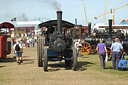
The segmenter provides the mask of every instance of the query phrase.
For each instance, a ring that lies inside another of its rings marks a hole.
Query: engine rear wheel
[[[70,60],[65,60],[65,65],[67,66],[71,66],[72,65],[72,61]]]
[[[72,56],[72,49],[66,49],[64,55],[65,58],[71,58]],[[71,67],[72,65],[72,60],[65,60],[65,66]]]
[[[89,55],[91,52],[91,45],[89,43],[85,42],[83,44],[82,42],[81,53],[83,55]]]
[[[44,48],[44,54],[43,67],[44,71],[47,71],[48,63],[48,59],[47,52],[47,48]]]
[[[43,39],[41,38],[38,39],[37,48],[37,55],[38,67],[43,67],[43,61],[42,63],[43,53]]]

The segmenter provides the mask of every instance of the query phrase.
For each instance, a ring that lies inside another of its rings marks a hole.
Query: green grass
[[[98,71],[106,74],[121,75],[121,76],[128,77],[127,73],[128,71],[128,67],[127,65],[127,69],[123,71],[113,70],[112,63],[112,59],[111,61],[107,61],[106,64],[106,69],[101,69],[100,61],[99,58],[98,54],[93,54],[95,55],[90,54],[92,55],[81,56],[79,59],[81,63],[82,60],[82,62],[86,62],[89,64],[85,65],[86,68],[87,66],[89,70],[90,69],[94,71]]]
[[[64,64],[64,60],[63,62],[49,62],[48,72],[44,72],[42,67],[38,67],[37,64],[37,53],[36,46],[35,44],[35,48],[29,47],[31,48],[24,48],[23,59],[24,60],[23,64],[19,65],[17,65],[15,59],[11,58],[13,57],[13,51],[12,49],[12,53],[5,59],[1,62],[0,63],[0,85],[128,85],[128,69],[125,70],[127,71],[121,71],[113,70],[112,67],[112,61],[108,61],[106,64],[106,69],[101,69],[100,61],[98,55],[98,54],[93,55],[89,55],[78,57],[78,70],[76,71],[72,71],[72,69],[66,69]]]

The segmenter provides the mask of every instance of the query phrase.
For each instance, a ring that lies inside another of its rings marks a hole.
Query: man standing
[[[115,38],[115,42],[111,45],[111,49],[112,59],[113,68],[114,70],[117,69],[118,71],[118,65],[119,61],[121,58],[121,49],[123,53],[123,47],[121,43],[119,43],[119,39],[117,38]],[[116,63],[116,64],[115,65],[115,63]],[[115,69],[115,67],[116,67],[116,68]]]
[[[18,42],[14,45],[13,50],[14,48],[14,53],[16,57],[16,60],[18,65],[22,63],[23,62],[22,57],[23,50],[22,45]]]
[[[105,69],[105,59],[107,51],[105,43],[102,42],[104,41],[100,39],[100,44],[99,42],[96,48],[96,50],[99,54],[99,55],[101,66],[102,69]]]
[[[76,49],[78,54],[80,54],[80,52],[79,52],[82,45],[80,41],[80,39],[76,40],[76,41],[74,45]]]

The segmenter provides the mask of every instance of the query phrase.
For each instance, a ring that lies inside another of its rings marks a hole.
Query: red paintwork
[[[0,58],[5,58],[7,54],[7,38],[10,36],[6,35],[0,35]]]

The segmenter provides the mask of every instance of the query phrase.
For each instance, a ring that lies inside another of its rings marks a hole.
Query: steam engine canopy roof
[[[0,24],[0,28],[13,28],[16,27],[12,24],[8,22],[4,22]]]
[[[37,26],[40,28],[44,27],[57,26],[57,20],[49,20],[51,21],[47,21],[40,24]],[[75,25],[69,22],[62,20],[62,27],[69,28],[71,28],[75,26]]]

